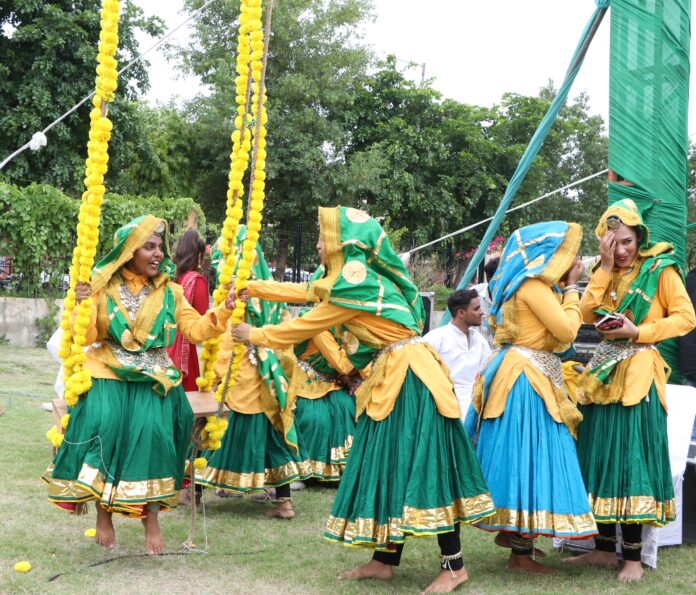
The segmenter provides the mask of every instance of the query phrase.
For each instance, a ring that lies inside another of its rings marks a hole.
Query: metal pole
[[[294,233],[295,233],[294,252],[294,265],[292,279],[293,277],[293,282],[297,283],[301,281],[301,259],[302,237],[302,230],[303,228],[301,223],[296,223]]]

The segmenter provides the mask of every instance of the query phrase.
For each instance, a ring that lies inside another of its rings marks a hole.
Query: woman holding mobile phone
[[[616,523],[621,523],[624,566],[616,577],[624,583],[642,578],[641,553],[642,525],[664,526],[675,519],[676,513],[668,450],[665,394],[668,368],[656,347],[658,342],[688,333],[696,324],[693,307],[686,293],[671,243],[649,243],[649,231],[632,199],[623,199],[610,206],[601,217],[595,232],[600,242],[601,261],[594,271],[580,304],[585,323],[595,322],[604,311],[614,313],[621,321],[621,326],[599,325],[604,338],[579,381],[578,396],[583,417],[578,434],[578,453],[583,476],[599,531],[594,551],[571,560],[576,563],[618,567],[616,556]]]

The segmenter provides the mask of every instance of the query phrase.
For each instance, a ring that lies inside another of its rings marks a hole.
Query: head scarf
[[[340,207],[329,208],[319,207],[320,236],[323,244],[327,262],[325,275],[310,284],[308,295],[311,301],[327,301],[332,304],[373,314],[403,325],[419,333],[422,331],[425,315],[420,295],[408,272],[392,247],[386,234],[378,222],[363,211],[352,208]]]
[[[99,307],[101,317],[109,320],[108,334],[109,342],[103,342],[100,348],[93,350],[94,356],[111,368],[121,380],[133,382],[152,382],[154,391],[162,396],[181,382],[181,374],[171,363],[163,349],[174,342],[176,327],[175,311],[176,307],[174,296],[167,282],[175,268],[170,258],[167,222],[150,214],[136,218],[117,230],[114,236],[114,247],[94,268],[92,279],[92,289],[104,291]],[[163,259],[140,306],[136,321],[131,320],[122,301],[122,282],[119,272],[122,266],[131,260],[135,252],[145,244],[154,233],[163,237]]]
[[[159,285],[172,275],[175,268],[170,256],[168,223],[164,220],[151,215],[144,215],[136,218],[118,229],[113,236],[114,248],[94,266],[91,285],[93,290],[97,291],[106,286],[113,275],[125,264],[133,258],[134,253],[146,243],[153,234],[159,235],[163,238],[162,250],[164,255],[159,267],[157,275],[154,280],[155,285]]]
[[[595,236],[599,240],[606,234],[609,229],[606,221],[611,218],[618,218],[620,222],[627,226],[636,228],[640,230],[639,247],[642,251],[650,246],[649,239],[649,229],[644,223],[640,213],[634,201],[630,199],[621,199],[609,207],[602,215],[595,229]]]
[[[506,242],[497,271],[489,285],[492,301],[488,323],[495,335],[495,342],[501,344],[510,344],[517,334],[517,319],[514,301],[514,295],[524,281],[531,278],[539,279],[550,286],[556,291],[560,291],[557,284],[576,258],[582,238],[582,227],[578,224],[559,221],[552,221],[535,224],[517,229]]]

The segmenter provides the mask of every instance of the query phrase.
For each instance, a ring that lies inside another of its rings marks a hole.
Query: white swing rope
[[[55,120],[46,127],[42,131],[34,133],[31,140],[17,150],[0,163],[0,171],[17,156],[29,148],[35,151],[39,149],[47,144],[46,133],[88,101],[96,94],[92,92]],[[197,16],[206,8],[217,0],[209,0],[178,25],[168,32],[151,46],[131,61],[118,71],[119,76],[132,66],[140,61],[148,54],[155,49],[180,29]]]
[[[480,226],[491,221],[493,217],[488,218],[467,226],[444,236],[414,248],[398,255],[406,264],[413,253],[453,237]],[[605,169],[596,173],[576,181],[517,206],[506,211],[506,214],[519,210],[539,201],[557,194],[607,173],[609,169]]]

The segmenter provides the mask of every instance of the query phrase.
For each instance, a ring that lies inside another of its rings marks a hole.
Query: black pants
[[[452,556],[461,552],[460,531],[460,525],[456,524],[454,530],[446,533],[438,534],[437,538],[442,556]],[[387,551],[375,551],[372,558],[374,560],[392,566],[399,566],[404,544],[401,543],[397,544],[392,544],[394,548]],[[447,568],[453,570],[460,570],[464,566],[462,557],[457,559],[449,560],[445,563],[441,564],[441,568]]]
[[[275,488],[276,494],[276,499],[281,498],[291,498],[291,492],[290,483],[283,485]]]
[[[641,561],[642,543],[642,524],[629,524],[621,523],[622,537],[622,553],[624,561]],[[595,539],[595,548],[600,551],[611,552],[615,552],[617,540],[616,533],[616,523],[597,523],[599,534]]]

